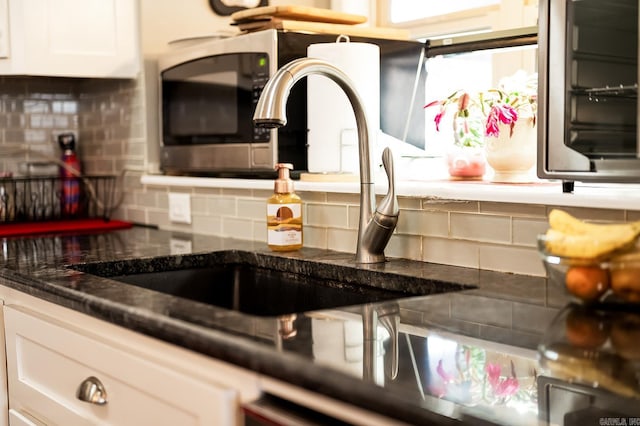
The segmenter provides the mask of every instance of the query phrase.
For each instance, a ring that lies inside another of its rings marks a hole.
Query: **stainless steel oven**
[[[640,148],[637,130],[638,105],[637,100],[638,65],[638,0],[540,0],[539,29],[539,132],[538,175],[543,178],[554,178],[569,181],[626,182],[640,182]]]
[[[159,59],[160,126],[161,142],[161,168],[165,173],[178,174],[253,177],[275,177],[274,164],[281,162],[292,163],[297,172],[307,170],[307,81],[302,81],[293,87],[287,103],[288,125],[276,130],[254,127],[252,119],[256,103],[266,82],[278,68],[294,59],[306,56],[309,44],[336,41],[336,35],[299,33],[273,30],[265,30],[222,39],[209,40],[174,49]],[[423,44],[415,41],[394,40],[351,37],[351,41],[376,43],[380,48],[380,117],[381,129],[392,136],[402,138],[407,117],[412,110],[410,132],[405,140],[416,145],[424,144],[424,116],[421,111],[425,99],[415,98],[415,105],[409,105],[417,69],[420,63]],[[424,92],[424,82],[418,82],[418,93]]]

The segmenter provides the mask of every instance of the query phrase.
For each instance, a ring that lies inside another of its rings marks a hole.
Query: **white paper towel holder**
[[[319,83],[309,81],[308,90],[314,85],[313,92],[308,93],[308,100],[315,103],[308,106],[308,113],[314,112],[308,119],[309,127],[308,147],[309,151],[309,174],[335,175],[341,180],[349,180],[350,175],[358,175],[358,155],[357,140],[349,136],[356,133],[354,119],[344,120],[351,108],[343,93],[336,88],[322,86],[323,90],[319,90]],[[347,68],[341,68],[350,78],[366,71],[367,78],[354,83],[367,108],[371,110],[368,114],[370,139],[375,153],[377,131],[379,127],[379,72],[372,74],[370,67],[363,68],[359,65],[354,65],[344,58],[354,58],[350,55],[344,57],[344,52],[352,52],[351,47],[344,46],[350,44],[358,55],[362,52],[365,60],[361,65],[368,64],[370,59],[379,62],[379,46],[369,43],[353,43],[347,34],[339,34],[333,43],[322,43],[308,46],[308,55],[333,62],[333,58],[339,61],[333,64],[339,67],[343,64]],[[335,105],[336,97],[344,98],[344,106],[341,101]],[[333,49],[329,46],[339,44],[345,47]],[[331,82],[323,82],[322,85],[331,85]],[[327,108],[332,104],[338,108]],[[370,45],[365,48],[363,44]]]

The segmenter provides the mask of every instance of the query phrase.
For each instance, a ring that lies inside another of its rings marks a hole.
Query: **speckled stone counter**
[[[568,301],[559,290],[548,287],[546,279],[396,259],[379,266],[357,267],[351,254],[304,248],[298,252],[279,254],[270,252],[264,244],[136,227],[129,230],[100,234],[45,236],[2,240],[0,282],[15,289],[159,339],[411,424],[467,422],[474,425],[479,418],[499,424],[539,424],[536,377],[542,371],[537,360],[537,348],[548,326]],[[293,264],[298,272],[319,274],[328,281],[366,282],[380,291],[409,291],[415,296],[398,299],[385,297],[373,303],[304,312],[284,316],[254,315],[115,281],[108,276],[127,273],[126,267],[155,271],[226,259],[290,270]],[[377,327],[371,342],[363,337],[363,325],[373,318],[381,324],[391,318],[397,332],[393,337],[389,327]]]

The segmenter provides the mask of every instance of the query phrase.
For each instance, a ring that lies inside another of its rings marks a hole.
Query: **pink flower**
[[[455,378],[453,375],[451,375],[444,370],[442,358],[438,363],[436,370],[438,374],[443,380],[446,383],[453,382]]]
[[[437,100],[429,103],[424,106],[425,109],[436,105],[440,105],[441,107],[439,112],[435,115],[434,120],[437,132],[438,130],[439,132],[439,126],[442,119],[446,111],[446,102],[441,100]]]
[[[496,396],[504,397],[513,395],[517,392],[519,388],[519,384],[517,379],[513,377],[507,378],[501,380],[498,384],[493,390]]]
[[[497,364],[488,363],[485,368],[487,375],[488,381],[493,391],[496,396],[504,397],[513,395],[519,390],[519,384],[514,372],[513,363],[512,366],[512,377],[500,379],[501,367]]]
[[[440,122],[442,119],[444,115],[445,109],[444,111],[444,107],[439,113],[435,115],[434,120],[437,132],[439,129]]]
[[[511,133],[513,133],[513,127],[518,118],[517,111],[511,106],[507,104],[499,104],[492,106],[489,112],[485,129],[486,136],[499,136],[499,123],[509,124],[511,128]]]
[[[487,373],[488,380],[491,385],[494,386],[498,383],[500,376],[501,371],[501,367],[497,364],[489,363],[488,362],[485,368]]]

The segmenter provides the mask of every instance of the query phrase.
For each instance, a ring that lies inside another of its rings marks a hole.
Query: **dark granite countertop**
[[[265,244],[136,227],[129,230],[100,234],[45,236],[1,240],[0,283],[49,301],[171,343],[411,424],[477,422],[478,418],[501,424],[539,424],[536,378],[546,370],[539,363],[537,350],[553,321],[567,305],[568,298],[541,278],[396,259],[381,265],[359,269],[350,254],[308,248],[284,254],[270,252]],[[175,262],[191,261],[214,251],[232,257],[249,251],[267,263],[298,262],[306,268],[322,265],[324,269],[356,276],[372,270],[379,274],[370,281],[377,287],[400,285],[410,288],[421,285],[415,278],[427,278],[455,291],[300,313],[293,316],[253,315],[196,302],[78,271],[135,258],[139,265],[158,257]],[[397,341],[385,327],[377,327],[372,340],[363,337],[363,326],[374,312],[381,325],[387,317],[397,321]],[[393,273],[396,284],[387,283]],[[290,325],[296,333],[285,333]]]

